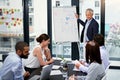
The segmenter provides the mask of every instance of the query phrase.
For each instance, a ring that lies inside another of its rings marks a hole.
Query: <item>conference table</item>
[[[86,76],[87,74],[80,71],[76,71],[72,69],[74,69],[74,63],[73,65],[72,61],[69,61],[65,64],[61,64],[61,62],[60,64],[61,60],[55,60],[51,71],[50,74],[49,80],[68,80],[69,77],[74,74],[76,76]],[[40,72],[40,69],[36,69],[38,70],[35,70],[31,77],[33,77],[35,75],[40,75],[39,70]]]

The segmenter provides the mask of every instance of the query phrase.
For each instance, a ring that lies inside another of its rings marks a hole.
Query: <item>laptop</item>
[[[49,64],[51,65],[47,65],[42,68],[41,75],[36,75],[29,79],[30,80],[45,80],[49,79],[50,73],[52,69],[53,64]]]

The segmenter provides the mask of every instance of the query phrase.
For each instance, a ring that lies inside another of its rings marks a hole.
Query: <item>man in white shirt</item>
[[[103,35],[99,34],[95,34],[93,40],[99,44],[100,48],[100,52],[102,63],[104,67],[105,70],[110,63],[109,62],[109,58],[108,53],[104,45],[104,39]],[[89,64],[88,64],[83,61],[81,61],[81,64],[79,68],[80,71],[88,73],[86,72],[88,72],[88,68]],[[77,66],[77,65],[76,64],[76,66]]]
[[[24,80],[25,75],[26,76],[29,76],[30,75],[27,71],[23,76],[22,72],[23,72],[22,62],[22,58],[27,58],[29,53],[29,47],[27,43],[21,41],[19,42],[15,45],[15,50],[17,51],[13,54],[8,55],[6,58],[0,71],[0,80]]]

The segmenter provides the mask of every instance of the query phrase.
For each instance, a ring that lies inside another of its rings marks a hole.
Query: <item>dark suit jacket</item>
[[[89,41],[93,40],[93,36],[96,34],[98,34],[99,30],[99,26],[96,20],[93,18],[90,23],[87,30],[87,36],[89,40]],[[83,24],[83,28],[81,36],[81,42],[83,42],[84,33],[86,22],[87,24],[87,19],[84,23],[81,19],[78,19],[78,21],[82,26]]]

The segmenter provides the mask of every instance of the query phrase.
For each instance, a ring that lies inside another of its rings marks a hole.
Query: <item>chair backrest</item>
[[[110,64],[106,67],[105,72],[106,74],[110,66]]]
[[[107,78],[106,73],[101,80],[107,80]]]
[[[107,75],[106,75],[108,70],[110,66],[110,63],[105,70],[105,74],[102,79],[103,80],[107,80]]]
[[[40,80],[45,80],[49,78],[50,74],[50,73],[52,69],[53,64],[49,64],[51,65],[47,65],[43,67],[41,73]]]

